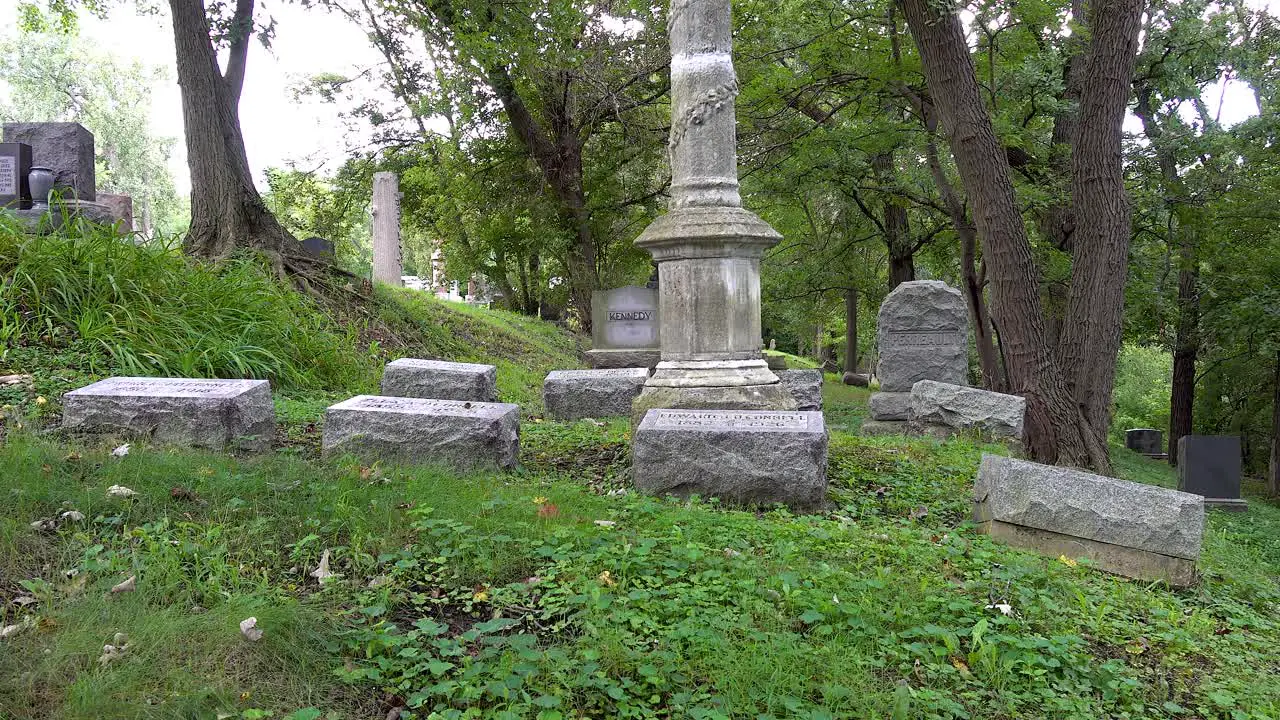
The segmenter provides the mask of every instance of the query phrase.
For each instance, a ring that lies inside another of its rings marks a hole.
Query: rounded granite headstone
[[[877,372],[883,392],[909,392],[916,381],[929,380],[959,385],[966,384],[968,368],[967,333],[968,329],[968,311],[960,291],[940,281],[912,281],[901,284],[890,293],[880,307],[878,319],[879,359]]]

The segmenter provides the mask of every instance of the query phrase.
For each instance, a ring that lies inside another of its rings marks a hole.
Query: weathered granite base
[[[410,358],[402,358],[391,362],[385,367],[381,385],[381,392],[383,396],[485,402],[497,401],[496,376],[496,367],[492,365],[441,361]]]
[[[260,451],[270,449],[275,429],[274,407],[268,381],[127,377],[118,377],[104,380],[68,393],[63,397],[63,428],[70,433],[118,434],[125,437],[146,439],[165,444],[220,450],[233,449]]]
[[[869,399],[869,414],[872,419],[883,421],[904,421],[908,419],[911,401],[911,392],[877,392],[872,394]]]
[[[588,364],[594,369],[647,368],[652,371],[661,360],[661,351],[657,348],[650,349],[595,349],[586,351],[585,355]]]
[[[684,497],[695,494],[744,505],[784,504],[796,510],[821,509],[826,499],[827,433],[821,412],[650,410],[634,434],[632,478],[638,490],[651,494]]]
[[[1194,561],[1143,550],[1065,535],[1055,532],[995,521],[978,524],[978,530],[1012,546],[1033,551],[1049,557],[1088,558],[1099,568],[1114,574],[1146,581],[1163,581],[1172,586],[1185,587],[1194,583],[1196,578],[1196,565]]]
[[[615,417],[626,417],[630,414],[632,403],[642,390],[649,375],[647,368],[626,368],[628,369],[552,371],[544,380],[543,399],[547,416],[557,421],[570,421],[586,418]]]
[[[1209,509],[1218,509],[1233,512],[1242,512],[1247,511],[1248,507],[1247,503],[1244,499],[1234,498],[1214,498],[1204,497],[1204,506]]]
[[[971,387],[922,379],[915,383],[910,394],[909,422],[915,427],[939,426],[956,430],[976,430],[984,437],[1022,439],[1026,398]]]
[[[883,421],[871,419],[864,419],[859,428],[859,435],[866,436],[905,435],[910,434],[910,429],[906,421]]]
[[[11,210],[26,232],[40,234],[50,234],[56,232],[69,222],[79,219],[102,225],[111,225],[117,220],[109,206],[94,202],[69,200],[48,207],[17,210]]]
[[[326,410],[321,449],[327,455],[351,454],[369,460],[381,460],[410,464],[445,464],[461,470],[490,469],[509,469],[516,466],[519,452],[519,406],[514,404],[374,396],[353,397]]]
[[[752,385],[728,387],[668,387],[647,385],[632,404],[631,415],[632,428],[639,426],[647,411],[654,409],[697,409],[793,411],[797,409],[796,400],[789,390],[780,383],[766,385]]]
[[[784,370],[777,373],[779,380],[795,397],[798,411],[821,411],[823,407],[822,389],[823,385],[823,372],[816,369],[798,369],[796,370]]]
[[[781,355],[771,354],[766,353],[764,356],[768,369],[775,371],[782,371],[788,369],[788,362],[785,356]]]

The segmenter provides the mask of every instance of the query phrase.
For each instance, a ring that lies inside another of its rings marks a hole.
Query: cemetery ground
[[[852,432],[866,414],[867,390],[826,384],[832,507],[813,516],[650,498],[630,492],[627,421],[542,421],[538,390],[547,370],[577,366],[578,340],[555,325],[386,292],[365,310],[325,308],[271,283],[251,264],[217,272],[164,254],[89,241],[58,246],[32,243],[18,256],[0,249],[5,349],[0,371],[31,373],[32,382],[0,388],[7,409],[0,455],[0,718],[383,718],[400,707],[413,717],[1280,718],[1280,543],[1280,509],[1247,484],[1248,513],[1209,512],[1198,585],[1185,590],[1115,578],[1078,561],[1015,551],[976,533],[969,519],[973,478],[982,452],[1002,450],[961,439],[860,438]],[[319,426],[325,406],[376,387],[378,368],[402,354],[496,363],[500,398],[523,407],[520,470],[474,475],[319,458]],[[256,457],[200,452],[63,438],[54,432],[61,393],[95,378],[140,370],[190,376],[254,374],[272,379],[280,425],[271,452]],[[1127,479],[1173,486],[1168,466],[1116,448],[1116,466]]]

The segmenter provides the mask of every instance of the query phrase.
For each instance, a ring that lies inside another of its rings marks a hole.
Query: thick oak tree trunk
[[[1131,211],[1123,173],[1122,127],[1132,88],[1143,0],[1096,0],[1088,6],[1091,34],[1082,72],[1080,107],[1071,159],[1074,218],[1072,280],[1058,353],[1069,389],[1086,421],[1085,430],[1093,434],[1093,441],[1105,449],[1112,413],[1112,394],[1120,345],[1129,242],[1131,235]]]
[[[183,248],[189,254],[212,259],[223,258],[244,247],[266,251],[283,275],[286,255],[296,255],[296,241],[266,208],[252,180],[238,117],[238,104],[252,22],[253,0],[237,1],[235,26],[240,35],[232,41],[226,74],[221,71],[211,39],[203,0],[170,0],[176,52],[176,64],[183,109],[185,135],[191,179],[191,223]]]
[[[1173,361],[1173,370],[1170,397],[1170,426],[1168,460],[1171,465],[1177,465],[1177,447],[1180,438],[1193,432],[1196,363],[1199,349],[1199,326],[1198,273],[1194,263],[1195,244],[1190,239],[1191,233],[1189,228],[1182,228],[1182,242],[1180,250],[1182,268],[1179,272],[1178,291],[1178,313]]]
[[[1105,445],[1099,446],[1071,395],[1047,339],[1038,290],[1038,273],[1014,195],[1004,149],[996,136],[975,75],[975,70],[958,14],[939,15],[928,0],[900,0],[921,56],[924,74],[962,180],[974,208],[974,223],[984,243],[984,253],[991,275],[992,310],[999,323],[1011,391],[1027,397],[1026,446],[1033,457],[1043,462],[1093,467],[1106,473],[1110,468]]]
[[[844,299],[845,309],[846,341],[845,346],[844,373],[857,373],[858,337],[858,289],[850,288],[845,291]]]

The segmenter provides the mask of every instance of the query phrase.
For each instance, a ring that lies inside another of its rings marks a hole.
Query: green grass
[[[380,287],[364,305],[335,300],[324,305],[277,282],[254,257],[241,258],[215,265],[194,263],[171,248],[134,245],[106,232],[36,237],[0,229],[0,374],[29,374],[35,377],[35,388],[0,388],[0,404],[28,406],[38,396],[55,402],[66,391],[110,375],[261,378],[270,380],[286,404],[339,399],[359,392],[375,392],[385,362],[407,356],[496,363],[501,400],[520,403],[527,413],[541,412],[540,382],[551,369],[580,367],[579,337],[555,325],[500,311],[490,311],[439,301],[423,293]]]
[[[627,424],[529,422],[522,427],[522,469],[514,474],[461,477],[431,468],[370,468],[345,460],[317,462],[310,451],[239,460],[210,454],[138,448],[125,458],[110,458],[108,443],[75,451],[18,432],[0,451],[9,502],[0,509],[0,624],[31,616],[33,627],[0,643],[0,718],[116,718],[255,717],[379,717],[406,704],[416,717],[497,717],[1270,718],[1280,713],[1280,688],[1272,680],[1280,661],[1279,508],[1253,496],[1249,514],[1210,513],[1198,587],[1176,591],[1009,549],[975,533],[968,519],[972,477],[983,448],[963,441],[857,437],[837,429],[831,443],[832,512],[799,518],[779,510],[757,513],[635,496],[628,489]],[[1116,450],[1116,465],[1131,479],[1168,485],[1168,467]],[[87,519],[52,534],[34,533],[28,523],[67,507],[79,509]],[[855,416],[862,394],[836,385],[827,389],[833,415]],[[117,631],[131,636],[125,657],[100,667],[96,658]],[[322,586],[307,574],[329,548],[336,577]],[[238,622],[255,615],[266,636],[255,644],[240,638]],[[116,483],[139,491],[133,501],[106,500],[105,488]],[[135,573],[138,591],[110,597],[107,589]],[[6,601],[28,591],[40,601],[24,609]],[[1011,604],[1010,617],[987,607]]]

